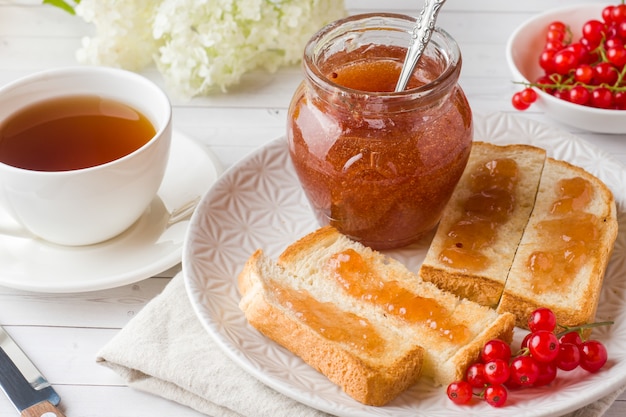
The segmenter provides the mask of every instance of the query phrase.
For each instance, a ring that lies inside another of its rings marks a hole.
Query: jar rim
[[[460,48],[452,36],[440,27],[436,27],[433,31],[431,40],[427,46],[424,53],[435,51],[444,52],[440,55],[445,56],[445,67],[441,73],[427,83],[417,87],[398,92],[393,91],[381,92],[364,91],[343,86],[332,81],[321,71],[318,62],[322,46],[327,45],[350,32],[358,36],[368,31],[381,30],[395,31],[406,35],[406,42],[402,47],[407,48],[411,40],[416,20],[411,16],[395,13],[367,13],[353,15],[330,23],[313,35],[304,47],[303,64],[305,74],[319,85],[323,85],[339,94],[361,95],[371,97],[388,98],[417,98],[432,93],[437,90],[444,89],[451,84],[458,81],[462,60]]]

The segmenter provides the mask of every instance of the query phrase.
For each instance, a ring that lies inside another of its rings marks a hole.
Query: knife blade
[[[22,417],[66,417],[56,406],[60,403],[60,397],[30,360],[0,325],[0,386],[19,412]]]

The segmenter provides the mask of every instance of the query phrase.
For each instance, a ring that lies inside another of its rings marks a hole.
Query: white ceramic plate
[[[510,143],[527,143],[546,148],[551,156],[575,163],[601,178],[616,193],[620,230],[602,291],[598,318],[615,320],[613,327],[594,330],[594,335],[606,344],[610,357],[608,364],[598,374],[588,374],[580,369],[560,375],[550,387],[513,391],[505,408],[497,409],[477,400],[473,406],[457,406],[447,399],[444,387],[435,388],[424,380],[384,407],[369,407],[354,401],[333,384],[294,355],[263,336],[249,325],[238,307],[239,296],[236,284],[236,278],[245,261],[259,247],[275,258],[289,243],[318,227],[290,164],[285,138],[278,139],[255,152],[225,173],[205,197],[193,216],[183,252],[183,268],[189,297],[200,320],[217,342],[232,359],[260,380],[282,393],[310,406],[338,416],[448,417],[557,416],[579,408],[610,393],[626,382],[626,223],[625,209],[626,170],[606,154],[582,140],[562,131],[525,119],[503,114],[496,114],[486,117],[476,117],[475,139],[501,144]],[[430,242],[425,241],[407,248],[388,252],[417,272]],[[515,337],[519,344],[521,331]]]
[[[216,181],[221,169],[218,161],[210,151],[179,132],[174,131],[170,156],[164,179],[157,196],[139,220],[121,235],[100,244],[77,247],[55,245],[38,239],[0,235],[0,285],[37,292],[77,292],[106,289],[131,283],[147,278],[171,268],[181,261],[183,242],[190,221],[188,217],[169,225],[170,212],[190,202],[198,201]]]

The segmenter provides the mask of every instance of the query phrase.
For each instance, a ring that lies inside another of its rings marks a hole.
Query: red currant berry
[[[606,24],[605,29],[606,27],[604,39],[606,44],[606,40],[613,39],[618,37],[617,32],[617,24],[612,24],[611,25],[607,25]]]
[[[487,383],[484,373],[484,363],[474,363],[467,368],[465,379],[470,385],[475,388],[483,388]]]
[[[588,340],[583,342],[580,348],[581,355],[580,358],[580,367],[589,372],[596,372],[604,366],[607,361],[608,357],[607,351],[604,345],[600,341],[594,340]]]
[[[510,380],[512,380],[514,384],[521,387],[525,387],[534,384],[539,375],[539,368],[536,361],[530,356],[519,356],[512,360],[510,367]]]
[[[605,33],[605,27],[603,23],[597,20],[589,20],[583,25],[582,30],[582,35],[584,39],[588,42],[588,45],[594,48],[598,46],[603,39]]]
[[[533,358],[539,362],[550,362],[554,360],[558,354],[559,350],[559,342],[556,336],[552,332],[544,330],[533,332],[528,342],[528,347]]]
[[[607,25],[612,23],[613,21],[612,12],[615,6],[611,5],[610,6],[606,6],[602,11],[602,17],[604,21]]]
[[[622,39],[626,40],[626,21],[624,21],[617,23],[615,26],[616,36],[617,36]]]
[[[626,63],[626,49],[622,46],[615,47],[611,47],[606,50],[606,54],[608,61],[618,68],[622,68]]]
[[[562,41],[558,41],[554,40],[552,41],[547,41],[544,46],[544,50],[547,50],[556,52],[564,48],[562,47],[564,46]]]
[[[496,385],[491,385],[486,388],[484,394],[485,401],[490,405],[494,407],[501,407],[505,405],[507,399],[508,393],[506,389],[503,385],[499,384],[494,384]]]
[[[448,398],[456,404],[461,405],[469,403],[472,398],[473,394],[472,387],[468,382],[464,381],[456,381],[449,384],[447,388],[447,394]]]
[[[525,89],[521,91],[521,99],[526,102],[530,104],[536,102],[538,96],[537,95],[536,91],[532,88],[525,88]]]
[[[591,94],[592,94],[591,99],[591,105],[594,107],[607,109],[612,107],[613,102],[613,98],[612,94],[610,90],[604,87],[598,87],[593,90]]]
[[[562,343],[570,343],[578,346],[582,344],[582,339],[580,335],[577,331],[571,331],[567,333],[566,333],[559,338],[559,342]]]
[[[555,97],[565,101],[569,101],[569,92],[566,90],[559,90],[557,89],[551,94]]]
[[[588,48],[581,43],[574,43],[567,46],[566,49],[571,50],[576,55],[577,61],[581,64],[585,63],[589,63],[590,59],[590,54]]]
[[[597,85],[601,84],[605,84],[612,85],[616,82],[619,76],[618,72],[613,65],[607,62],[601,62],[594,67],[594,80]]]
[[[546,40],[549,42],[553,41],[552,42],[556,41],[559,42],[563,42],[565,38],[566,32],[562,30],[554,29],[549,29],[546,35]]]
[[[605,49],[621,47],[625,46],[624,45],[623,41],[618,37],[612,37],[614,38],[609,38],[605,41],[604,45]]]
[[[511,102],[514,108],[521,111],[528,109],[530,107],[530,103],[525,102],[522,98],[521,92],[516,92],[512,97],[512,98]]]
[[[485,378],[489,384],[502,384],[507,381],[510,375],[510,371],[509,369],[508,362],[501,359],[495,359],[495,360],[485,363],[484,368],[484,372]]]
[[[581,64],[575,69],[574,76],[576,81],[585,84],[590,84],[592,81],[594,75],[594,71],[590,64]]]
[[[570,89],[569,94],[569,101],[576,104],[583,105],[587,105],[591,98],[591,93],[584,86],[580,85],[576,85]]]
[[[626,92],[622,91],[618,91],[613,94],[613,100],[615,108],[621,110],[625,110],[626,108]]]
[[[492,339],[485,343],[480,353],[481,359],[483,363],[487,363],[496,359],[501,359],[505,361],[509,361],[511,357],[511,349],[509,345],[505,342],[499,339]]]
[[[538,367],[539,371],[538,377],[534,384],[535,388],[536,387],[544,386],[549,384],[556,379],[557,375],[557,366],[552,362],[541,363],[543,362],[537,362]]]
[[[567,25],[564,23],[560,21],[552,21],[548,26],[548,31],[557,31],[565,33],[567,32]]]
[[[545,50],[540,54],[539,61],[539,65],[545,72],[549,74],[554,72],[554,58],[557,51],[553,50]]]
[[[553,62],[552,63],[554,72],[559,74],[564,75],[568,74],[571,70],[575,70],[578,63],[578,59],[576,55],[572,50],[564,49],[559,51],[554,54]]]
[[[527,322],[530,331],[535,332],[541,330],[552,332],[556,326],[556,316],[551,309],[543,307],[534,310],[530,315]]]
[[[570,371],[578,367],[580,360],[580,351],[578,345],[570,343],[560,343],[559,352],[555,361],[555,365],[560,369],[566,371]]]
[[[611,14],[612,22],[615,23],[619,23],[625,21],[626,21],[626,5],[622,4],[618,5],[617,5],[612,9]]]

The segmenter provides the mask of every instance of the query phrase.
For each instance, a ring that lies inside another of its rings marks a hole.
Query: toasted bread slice
[[[527,327],[525,318],[537,307],[548,307],[556,313],[558,324],[572,326],[594,321],[595,314],[605,271],[617,234],[616,206],[612,193],[604,183],[584,170],[568,163],[547,158],[534,208],[513,262],[500,303],[496,310],[512,312],[518,317],[517,326]]]
[[[423,349],[411,338],[406,336],[408,326],[391,326],[383,314],[373,311],[343,295],[333,284],[320,279],[314,275],[292,275],[265,256],[260,249],[251,256],[239,276],[239,287],[242,295],[240,306],[250,324],[268,337],[287,348],[344,390],[348,395],[365,404],[377,406],[386,404],[418,380],[422,367]]]
[[[366,317],[375,316],[391,328],[401,329],[402,337],[424,348],[423,375],[432,378],[435,384],[447,384],[455,380],[462,379],[467,367],[476,360],[484,343],[496,337],[511,342],[515,317],[508,313],[500,314],[491,309],[441,290],[431,283],[422,281],[417,274],[411,272],[400,262],[351,240],[331,227],[324,227],[292,244],[279,256],[278,263],[293,275],[308,278],[312,287],[321,287],[331,300],[340,298],[345,305],[350,304]]]
[[[431,245],[419,272],[422,279],[435,283],[438,287],[483,305],[495,308],[498,304],[519,242],[533,207],[546,155],[545,150],[535,147],[521,144],[501,146],[475,141],[473,145],[468,164],[445,210]]]

